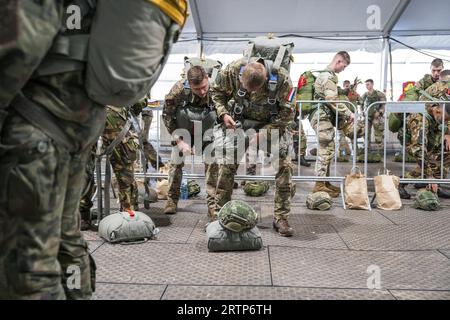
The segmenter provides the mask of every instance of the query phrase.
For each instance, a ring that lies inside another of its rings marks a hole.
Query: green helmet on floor
[[[332,200],[330,196],[327,192],[322,191],[318,191],[307,196],[306,203],[308,209],[317,210],[322,210],[320,211],[328,210],[331,208],[332,204]]]
[[[188,194],[188,196],[189,198],[195,196],[200,193],[201,189],[199,184],[194,180],[189,180],[187,184]]]
[[[257,214],[251,206],[245,202],[240,200],[231,200],[224,205],[221,209],[218,214],[218,219],[221,225],[225,228],[231,231],[235,232],[239,232],[250,229],[256,226],[257,220]]]
[[[243,189],[246,195],[255,197],[259,197],[264,195],[269,189],[270,185],[267,181],[246,181],[244,186]]]
[[[428,211],[434,211],[439,209],[440,207],[440,202],[436,194],[433,192],[429,190],[425,189],[421,189],[417,191],[416,197],[415,197],[413,206],[416,208]]]

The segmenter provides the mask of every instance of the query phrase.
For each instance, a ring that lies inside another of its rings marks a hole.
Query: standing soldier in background
[[[448,116],[444,118],[444,141],[442,141],[442,118],[445,114],[441,105],[435,102],[426,103],[425,124],[425,131],[422,135],[423,123],[423,118],[422,114],[410,114],[407,118],[406,150],[416,159],[418,164],[415,169],[405,174],[405,178],[420,178],[422,174],[422,148],[424,148],[424,178],[440,178],[440,160],[441,147],[444,142],[444,161],[443,178],[447,177],[450,162],[448,162],[450,146],[450,124]],[[419,90],[420,95],[419,101],[435,101],[439,100],[450,101],[450,70],[443,70],[440,74],[439,81],[431,85],[425,90]],[[406,184],[399,184],[400,197],[404,199],[410,199],[410,194],[405,190]],[[436,187],[434,191],[442,198],[450,198],[450,193],[442,188]],[[425,136],[425,145],[422,147],[422,137]],[[445,103],[448,113],[449,103]],[[416,187],[426,187],[420,184]]]
[[[95,264],[87,249],[87,244],[80,231],[80,217],[77,211],[84,181],[85,167],[93,146],[103,129],[105,121],[104,105],[98,103],[88,97],[86,84],[87,52],[81,52],[91,46],[98,43],[89,38],[96,8],[93,1],[82,2],[80,13],[82,22],[79,28],[67,28],[69,2],[46,0],[39,1],[23,0],[0,6],[1,25],[0,32],[0,253],[0,299],[89,299],[95,287]],[[171,18],[150,1],[133,4],[139,5],[142,13],[150,17],[154,28],[149,39],[152,49],[148,54],[153,62],[146,67],[156,74],[162,65],[172,42],[176,40],[175,33],[179,29]],[[175,13],[182,3],[165,1],[165,9],[171,7]],[[184,25],[185,9],[180,8],[180,25]],[[129,22],[127,18],[116,22],[120,29]],[[135,9],[127,0],[126,8]],[[75,286],[72,279],[73,275],[78,279]],[[128,53],[129,48],[118,43]],[[118,65],[108,65],[110,70]]]
[[[310,167],[311,165],[305,158],[307,147],[307,139],[302,123],[302,119],[299,118],[300,112],[296,106],[296,111],[294,121],[291,126],[291,129],[293,137],[293,144],[295,157],[291,160],[297,162],[299,161],[301,166]],[[298,138],[300,133],[300,139]]]
[[[207,139],[203,139],[203,135],[208,129],[212,129],[216,119],[216,115],[211,97],[209,78],[207,71],[201,65],[193,65],[187,72],[187,79],[183,79],[177,82],[166,96],[163,111],[163,120],[168,132],[172,135],[173,139],[172,144],[173,148],[172,157],[169,174],[169,184],[168,199],[164,211],[167,214],[175,214],[180,196],[180,186],[181,186],[184,163],[184,155],[192,153],[191,149],[194,144],[194,125],[193,120],[198,120],[202,122],[202,151],[212,142]],[[218,167],[216,163],[209,164],[205,162],[205,181],[207,197],[208,216],[211,221],[216,220],[215,211],[215,190],[217,181]],[[184,141],[185,137],[176,135],[176,129],[184,129],[189,131],[191,145]],[[175,163],[175,153],[181,152],[183,155],[183,161],[180,163]]]
[[[338,129],[352,123],[354,119],[354,115],[345,104],[339,103],[326,103],[319,109],[317,104],[309,115],[310,122],[318,137],[319,146],[317,152],[316,169],[316,174],[321,177],[329,176],[331,162],[334,157],[335,151],[335,132],[336,116],[338,116]],[[337,74],[343,71],[350,63],[350,55],[345,51],[340,51],[334,56],[332,61],[325,70],[319,73],[314,84],[315,95],[314,100],[330,100],[337,101],[339,96],[337,83],[338,79]],[[341,188],[334,186],[328,182],[317,181],[312,192],[325,191],[332,197],[338,197]]]
[[[367,147],[369,151],[369,162],[381,162],[381,150],[383,149],[384,127],[384,104],[377,104],[372,106],[367,115],[368,117],[368,136]],[[364,111],[373,103],[379,101],[386,101],[386,97],[384,93],[378,90],[374,89],[374,83],[372,79],[367,79],[365,82],[366,88],[368,91],[360,98],[363,102]],[[376,153],[372,155],[370,148],[371,144],[371,140],[372,126],[374,130],[375,141],[376,145]],[[358,161],[364,161],[364,155],[360,155],[358,158]]]

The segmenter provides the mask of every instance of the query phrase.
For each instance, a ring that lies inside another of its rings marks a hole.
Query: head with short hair
[[[243,88],[249,92],[254,92],[259,90],[266,83],[267,77],[267,73],[266,69],[262,63],[256,62],[252,62],[247,64],[244,69],[242,75],[241,81]]]
[[[442,70],[439,75],[439,81],[450,81],[450,70],[448,69],[444,70]]]
[[[372,91],[374,86],[374,82],[373,79],[367,79],[365,82],[366,88],[368,91]]]
[[[339,51],[333,58],[333,59],[329,67],[336,73],[339,73],[345,70],[346,67],[351,63],[350,56],[347,51]]]
[[[345,80],[343,83],[343,87],[344,89],[348,89],[349,88],[351,83],[350,82],[349,80]]]
[[[447,122],[450,121],[450,103],[440,103],[442,104],[437,104],[432,106],[431,109],[431,115],[433,116],[437,123]]]
[[[203,67],[199,66],[194,66],[190,68],[189,69],[187,73],[187,79],[193,93],[198,96],[202,98],[205,97],[209,89],[209,79],[208,75]]]
[[[443,59],[435,58],[431,63],[430,68],[432,77],[436,82],[439,78],[440,73],[444,68]]]

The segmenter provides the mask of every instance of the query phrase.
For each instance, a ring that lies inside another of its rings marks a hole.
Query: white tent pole
[[[381,50],[380,69],[380,89],[384,92],[387,88],[387,77],[388,71],[389,51],[388,40],[387,38],[383,38],[382,51]]]

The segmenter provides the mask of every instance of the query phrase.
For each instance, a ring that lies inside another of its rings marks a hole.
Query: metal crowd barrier
[[[364,110],[365,120],[365,124],[364,128],[365,132],[364,157],[364,174],[367,178],[368,156],[368,142],[371,137],[368,137],[369,128],[368,127],[368,115],[371,109],[378,105],[385,105],[385,110],[383,114],[384,120],[384,135],[383,144],[384,148],[383,153],[383,169],[387,170],[387,132],[389,132],[388,125],[388,113],[398,113],[403,114],[402,167],[402,174],[400,180],[403,183],[421,183],[446,184],[450,183],[450,179],[445,179],[443,175],[444,173],[444,152],[445,118],[442,116],[441,135],[441,170],[440,179],[432,179],[424,178],[425,132],[425,117],[426,109],[425,104],[431,102],[425,101],[404,101],[394,102],[378,101],[371,104]],[[422,114],[422,147],[421,170],[421,178],[417,179],[405,178],[406,143],[406,117],[408,113],[418,113]],[[374,178],[368,178],[368,180],[372,180]]]

